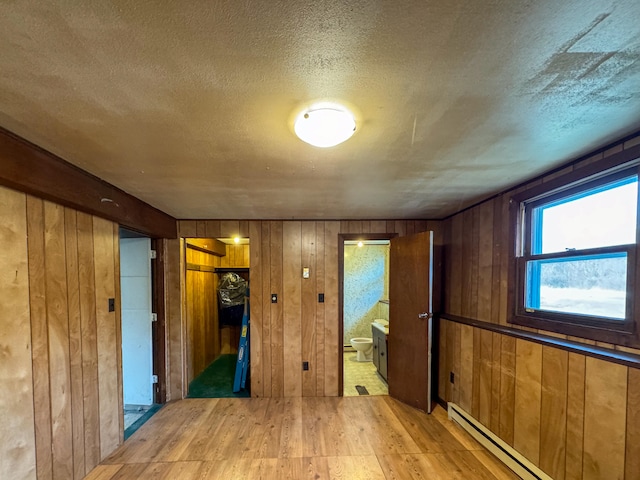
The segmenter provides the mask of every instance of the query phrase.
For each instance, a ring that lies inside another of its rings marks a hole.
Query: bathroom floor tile
[[[344,396],[358,396],[359,394],[355,387],[358,385],[365,386],[370,395],[388,395],[388,388],[387,384],[378,373],[373,362],[357,362],[355,352],[344,352]]]

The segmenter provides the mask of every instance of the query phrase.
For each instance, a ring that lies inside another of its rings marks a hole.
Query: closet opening
[[[249,286],[249,238],[185,238],[185,266],[186,356],[187,398],[250,397],[249,358],[250,338],[248,325],[250,321]]]

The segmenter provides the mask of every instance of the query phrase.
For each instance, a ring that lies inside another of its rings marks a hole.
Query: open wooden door
[[[432,405],[431,396],[431,344],[433,308],[432,297],[433,262],[433,232],[425,232],[405,237],[398,237],[391,240],[390,255],[389,290],[390,325],[388,339],[388,375],[389,395],[409,405],[430,413]]]

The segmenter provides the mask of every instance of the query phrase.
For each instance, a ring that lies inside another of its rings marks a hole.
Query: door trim
[[[338,344],[339,348],[338,357],[339,373],[338,378],[339,382],[338,387],[339,396],[343,397],[344,391],[344,343],[343,339],[344,335],[344,242],[355,240],[391,240],[399,235],[396,233],[368,233],[352,234],[338,233],[338,254],[339,298],[338,306],[339,312],[339,330],[338,328],[339,339]]]
[[[152,302],[152,311],[156,313],[157,317],[156,321],[152,323],[152,364],[153,372],[158,378],[158,383],[154,385],[153,396],[154,403],[159,404],[166,404],[166,326],[165,303],[165,252],[166,240],[151,238],[151,248],[156,251],[156,258],[151,260]]]

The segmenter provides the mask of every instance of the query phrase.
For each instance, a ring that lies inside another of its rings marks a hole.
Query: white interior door
[[[152,376],[153,372],[152,343],[152,320],[150,244],[150,238],[121,238],[120,243],[120,253],[122,320],[123,389],[124,405],[151,405],[153,401],[153,389]]]

